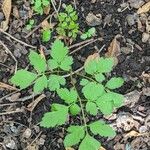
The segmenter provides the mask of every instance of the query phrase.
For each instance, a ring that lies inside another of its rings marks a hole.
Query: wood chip
[[[140,14],[148,12],[150,9],[150,1],[148,2],[138,9],[137,14]]]
[[[6,31],[8,28],[9,20],[12,6],[12,1],[10,0],[4,0],[2,4],[2,10],[5,16],[5,18],[6,20],[1,23],[1,27],[3,31]]]
[[[15,90],[13,91],[17,90],[18,90],[18,89],[5,83],[0,82],[0,88],[10,90],[12,91]]]

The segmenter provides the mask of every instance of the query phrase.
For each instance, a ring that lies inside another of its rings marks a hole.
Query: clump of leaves
[[[34,19],[30,19],[27,25],[26,24],[26,29],[29,30],[31,30],[33,27],[35,23]]]
[[[87,60],[84,66],[84,70],[86,75],[84,76],[79,73],[75,74],[82,78],[80,80],[81,92],[78,91],[76,85],[73,81],[72,70],[71,66],[73,63],[72,57],[68,55],[68,48],[60,40],[56,40],[52,45],[51,49],[50,58],[48,62],[39,54],[35,52],[31,51],[29,56],[30,63],[37,72],[30,72],[26,70],[21,69],[11,78],[11,82],[21,88],[25,88],[34,83],[34,92],[42,92],[44,88],[48,88],[52,91],[56,91],[56,92],[60,98],[61,102],[52,104],[50,112],[46,112],[43,117],[40,123],[40,126],[47,128],[57,127],[66,123],[68,119],[68,116],[76,116],[80,113],[83,124],[79,125],[70,125],[67,130],[68,134],[64,138],[64,147],[70,147],[79,144],[79,150],[99,150],[101,143],[93,137],[97,135],[105,137],[114,137],[116,134],[112,127],[111,127],[102,120],[95,121],[91,122],[87,122],[86,119],[89,115],[95,116],[100,113],[104,115],[110,115],[114,110],[122,105],[124,97],[120,94],[112,91],[122,86],[124,82],[121,77],[113,77],[108,80],[106,74],[111,72],[113,68],[114,64],[114,59],[110,58],[96,57],[98,58]],[[72,87],[68,88],[65,86],[66,82],[65,78],[60,73],[62,72],[57,72],[57,74],[54,74],[56,69],[57,70],[70,71],[70,75]],[[49,76],[46,71],[50,71],[51,73]]]
[[[50,0],[32,0],[31,3],[33,6],[33,10],[39,14],[42,15],[44,11],[44,8],[48,7],[50,4]]]
[[[59,23],[57,29],[57,33],[62,36],[67,37],[69,37],[75,39],[79,31],[79,24],[77,22],[78,18],[77,13],[71,5],[67,5],[66,7],[65,5],[65,9],[64,12],[60,12],[58,16]]]
[[[84,40],[88,38],[90,38],[95,35],[96,30],[93,26],[92,28],[88,29],[88,31],[84,33],[79,37],[83,40]]]

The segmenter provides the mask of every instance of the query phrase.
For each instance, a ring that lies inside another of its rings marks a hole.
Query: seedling
[[[54,102],[51,106],[51,111],[45,113],[39,125],[46,128],[51,128],[66,124],[69,116],[76,116],[80,114],[83,117],[80,117],[82,124],[76,125],[69,125],[67,130],[68,134],[64,137],[64,147],[71,147],[75,145],[79,145],[79,150],[99,150],[101,143],[95,139],[94,135],[99,135],[105,137],[114,137],[116,134],[112,127],[111,127],[102,120],[95,121],[91,122],[86,119],[89,115],[95,116],[100,113],[104,115],[110,115],[113,111],[115,109],[122,106],[124,97],[120,94],[112,91],[122,86],[124,81],[121,77],[113,77],[108,80],[106,74],[111,72],[113,68],[114,64],[114,58],[106,58],[100,57],[87,61],[84,66],[85,75],[79,73],[75,73],[80,77],[80,82],[81,90],[77,89],[77,86],[74,82],[71,69],[72,70],[71,66],[73,63],[72,57],[68,55],[68,49],[60,40],[56,40],[52,45],[51,49],[50,58],[48,62],[39,54],[33,51],[30,52],[29,57],[30,63],[33,67],[36,72],[30,72],[24,69],[17,71],[15,75],[11,78],[11,82],[16,85],[23,89],[34,83],[33,89],[34,93],[38,93],[42,92],[46,87],[51,91],[55,91],[60,99],[60,103],[56,103]],[[68,88],[66,82],[65,75],[61,75],[62,71],[70,71],[70,78],[72,87]],[[48,74],[50,71],[50,75]]]
[[[48,42],[50,40],[51,36],[51,30],[49,29],[43,29],[42,34],[42,41],[44,42]]]
[[[33,27],[35,23],[34,19],[30,19],[27,25],[26,24],[26,29],[29,30],[31,30]]]
[[[90,28],[87,32],[83,33],[80,37],[83,41],[84,40],[88,38],[90,38],[95,35],[96,30],[93,26],[92,28]]]
[[[69,37],[75,39],[79,31],[79,24],[77,22],[78,18],[77,13],[71,5],[67,5],[69,6],[66,6],[64,12],[60,12],[58,16],[58,19],[59,23],[57,29],[57,33],[62,36],[67,37]]]
[[[32,0],[31,4],[33,5],[33,10],[39,14],[42,15],[44,11],[44,8],[50,5],[50,0]]]

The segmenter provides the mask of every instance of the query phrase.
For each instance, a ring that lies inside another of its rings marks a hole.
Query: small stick
[[[15,73],[17,70],[17,66],[18,62],[12,53],[4,43],[0,40],[0,44],[4,47],[7,53],[9,53],[14,60],[15,62]]]
[[[36,46],[33,46],[26,43],[14,37],[8,33],[4,31],[1,29],[0,28],[0,32],[1,32],[6,35],[8,36],[19,43],[20,43],[28,47],[36,49]]]
[[[70,52],[69,54],[72,54],[78,51],[86,46],[99,40],[101,39],[99,38],[94,40],[93,40],[87,43],[76,49]]]
[[[0,107],[9,106],[18,104],[16,103],[8,103],[6,104],[0,104]]]
[[[59,16],[58,11],[55,6],[54,1],[55,0],[51,0],[52,5],[58,17],[58,14]]]
[[[71,49],[75,47],[77,47],[89,42],[93,41],[93,37],[92,39],[90,39],[77,43],[73,45],[69,46],[69,49]]]
[[[4,112],[0,113],[0,116],[5,115],[7,115],[17,113],[24,112],[24,110],[23,109],[19,109],[14,111]]]

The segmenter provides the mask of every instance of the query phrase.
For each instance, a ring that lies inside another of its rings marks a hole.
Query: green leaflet
[[[105,76],[101,73],[97,73],[99,74],[95,74],[95,77],[96,81],[101,82],[105,80]]]
[[[104,88],[102,84],[98,84],[95,82],[90,82],[82,88],[82,92],[87,100],[92,101],[94,101],[98,99],[103,93],[104,92]]]
[[[69,147],[77,144],[84,138],[85,134],[84,127],[80,126],[70,126],[67,131],[70,133],[65,137],[64,141],[64,145],[65,147]]]
[[[30,85],[31,85],[33,81],[37,78],[37,75],[26,70],[20,69],[22,70],[18,70],[15,75],[10,79],[12,80],[10,80],[12,84],[16,84],[15,85],[20,87],[21,89],[25,89],[26,88]]]
[[[46,60],[42,57],[41,56],[41,55],[33,51],[31,51],[29,55],[30,64],[33,65],[33,66],[38,72],[39,73],[45,72],[47,68]]]
[[[84,86],[88,84],[90,81],[88,80],[83,78],[80,82],[80,85]]]
[[[104,123],[106,122],[101,121],[97,121],[95,122],[90,124],[89,126],[92,133],[96,135],[99,134],[100,136],[109,137],[114,137],[116,135],[115,131],[108,125]]]
[[[106,93],[104,94],[100,97],[97,99],[96,103],[100,110],[104,115],[110,115],[112,113],[113,109],[112,95],[110,93]]]
[[[69,92],[69,90],[65,88],[60,88],[62,89],[58,89],[57,92],[57,93],[60,97],[62,99],[66,102],[65,103],[69,104],[73,103],[77,101],[78,95],[76,91],[77,90],[71,89]]]
[[[45,113],[43,117],[41,123],[40,121],[40,126],[47,128],[53,127],[64,124],[66,122],[68,114],[68,107],[63,105],[57,104],[53,104],[52,107],[52,112],[49,112]]]
[[[60,87],[60,85],[65,85],[66,81],[65,78],[61,77],[63,76],[54,75],[50,75],[48,82],[48,86],[51,91],[54,91],[59,89]]]
[[[94,75],[100,73],[106,73],[110,72],[113,68],[114,63],[114,59],[112,58],[104,58],[100,57],[102,58],[97,58],[93,60],[92,60],[85,64],[84,68],[86,73],[91,74],[89,75]]]
[[[43,76],[39,77],[35,82],[33,89],[34,93],[41,93],[46,87],[47,89],[47,81],[48,83],[47,78],[44,74]]]
[[[62,69],[62,70],[69,71],[71,68],[71,66],[73,62],[73,60],[71,56],[68,56],[68,47],[64,46],[64,43],[59,40],[55,40],[55,41],[52,46],[51,51],[51,57],[54,59],[49,59],[48,64],[50,69],[52,70],[58,68],[58,67]]]
[[[81,109],[77,104],[72,104],[74,105],[71,105],[69,109],[71,114],[74,115],[76,115],[80,113]]]
[[[46,29],[42,31],[42,41],[44,42],[48,42],[50,40],[51,36],[51,30],[50,29]]]
[[[86,105],[86,111],[90,114],[96,116],[98,112],[96,104],[92,102],[87,102]]]
[[[99,149],[101,145],[98,141],[89,135],[87,134],[83,140],[82,141],[79,147],[79,150],[99,150]]]
[[[112,78],[107,82],[105,86],[110,89],[115,89],[121,87],[123,85],[124,81],[121,77],[114,77]]]

